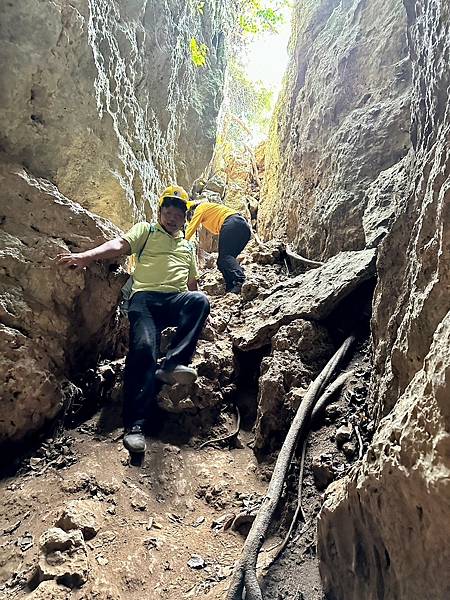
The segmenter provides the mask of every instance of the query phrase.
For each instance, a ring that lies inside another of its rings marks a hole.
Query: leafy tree
[[[245,33],[255,34],[264,31],[276,31],[277,26],[284,22],[282,11],[284,7],[289,6],[289,0],[237,0],[241,10],[238,20],[241,30]]]
[[[261,136],[267,133],[271,117],[272,107],[273,91],[269,89],[260,81],[255,82],[249,79],[245,72],[243,65],[236,58],[229,61],[228,69],[228,87],[229,109],[232,114],[243,122],[251,130]],[[237,142],[245,133],[242,127],[238,127],[241,131],[234,131],[229,133],[235,133],[232,137],[237,138]]]

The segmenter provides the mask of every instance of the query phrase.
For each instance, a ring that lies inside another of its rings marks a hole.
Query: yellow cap
[[[176,185],[171,185],[164,189],[159,199],[159,205],[161,206],[165,198],[175,198],[183,201],[187,206],[189,201],[189,196],[185,189],[180,186]]]

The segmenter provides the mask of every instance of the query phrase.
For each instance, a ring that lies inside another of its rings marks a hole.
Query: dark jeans
[[[167,327],[177,327],[176,332],[166,356],[164,367],[169,370],[178,364],[188,365],[193,357],[198,339],[210,309],[209,302],[206,296],[200,292],[169,293],[157,292],[137,292],[132,296],[128,313],[130,324],[129,352],[126,359],[124,377],[124,424],[126,428],[136,424],[144,424],[151,404],[154,400],[156,383],[155,374],[160,343],[161,331]]]
[[[217,265],[223,276],[225,281],[227,291],[236,285],[241,285],[245,280],[245,275],[243,269],[236,258],[245,247],[251,236],[251,230],[246,220],[239,214],[229,216],[224,222],[219,235],[219,243]]]

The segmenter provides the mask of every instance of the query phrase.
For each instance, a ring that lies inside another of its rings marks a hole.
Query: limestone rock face
[[[73,376],[96,363],[99,355],[106,352],[113,353],[119,330],[111,327],[120,290],[127,276],[119,270],[108,272],[114,265],[94,265],[85,271],[71,271],[57,266],[54,260],[57,254],[66,250],[81,251],[99,244],[118,235],[119,230],[66,198],[48,181],[32,177],[17,164],[0,164],[0,190],[1,218],[0,241],[1,252],[0,303],[0,335],[2,351],[0,358],[0,378],[2,382],[2,392],[0,400],[0,441],[21,439],[27,432],[35,431],[80,395],[80,391],[72,382]]]
[[[411,136],[414,152],[409,167],[409,196],[401,207],[392,230],[382,244],[378,260],[379,283],[376,291],[373,324],[375,366],[371,394],[378,407],[378,430],[359,470],[346,480],[333,485],[329,490],[319,523],[319,548],[322,576],[331,598],[348,600],[380,598],[404,599],[418,597],[440,600],[450,596],[450,551],[448,541],[450,533],[450,293],[450,115],[448,99],[450,80],[450,8],[448,3],[436,3],[429,0],[405,0],[414,77]]]
[[[45,2],[28,0],[19,3],[2,2],[0,28],[0,184],[0,236],[2,267],[0,278],[0,377],[3,383],[0,404],[0,441],[17,440],[37,429],[82,395],[75,383],[77,373],[95,366],[101,354],[113,359],[121,329],[111,326],[123,277],[112,264],[96,265],[86,271],[72,272],[56,267],[53,259],[60,251],[88,249],[119,234],[119,229],[87,211],[92,211],[125,228],[153,212],[158,191],[174,179],[185,185],[198,176],[209,162],[215,139],[217,114],[221,105],[224,67],[224,28],[226,5],[222,0],[207,2],[201,12],[195,3],[159,2],[155,0],[82,0]],[[207,68],[195,67],[189,49],[192,38],[208,47]]]
[[[67,196],[124,228],[144,213],[144,198],[154,201],[156,192],[173,179],[185,185],[199,175],[209,162],[215,138],[216,120],[222,97],[224,62],[223,1],[206,2],[202,13],[192,2],[182,3],[171,0],[163,5],[156,0],[84,0],[45,2],[25,0],[19,3],[3,2],[0,29],[0,115],[1,147],[11,160],[23,165],[36,176],[47,178]],[[208,68],[195,67],[188,46],[192,38],[208,46]]]
[[[255,425],[255,449],[266,451],[272,449],[279,448],[285,438],[293,413],[297,409],[302,397],[312,379],[333,353],[333,346],[326,329],[317,323],[300,319],[296,319],[287,325],[280,327],[272,339],[272,350],[271,355],[263,359],[261,367],[261,375],[259,379],[257,417]]]
[[[409,108],[411,80],[406,33],[406,16],[402,0],[368,2],[364,0],[305,0],[294,8],[293,47],[285,85],[277,106],[266,151],[264,182],[258,214],[259,231],[266,237],[284,236],[305,256],[312,259],[327,258],[341,251],[363,249],[366,245],[366,236],[372,246],[375,232],[392,220],[393,206],[385,202],[385,176],[407,153],[411,145],[409,135]],[[366,216],[370,205],[370,219]]]
[[[375,250],[370,249],[357,252],[344,252],[337,255],[319,268],[314,269],[273,287],[264,300],[251,303],[245,309],[242,329],[236,328],[233,333],[235,346],[246,351],[263,346],[269,343],[272,335],[279,327],[299,318],[318,320],[326,318],[339,303],[362,283],[375,275]]]

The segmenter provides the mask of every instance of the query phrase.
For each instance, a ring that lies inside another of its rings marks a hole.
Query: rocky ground
[[[356,327],[355,305],[363,307],[371,288],[373,252],[343,253],[317,269],[289,274],[281,246],[274,243],[263,247],[252,244],[243,259],[248,275],[241,297],[225,294],[217,272],[211,269],[213,257],[205,256],[203,288],[211,298],[212,315],[199,343],[195,362],[200,378],[190,390],[164,387],[159,395],[144,461],[137,465],[122,447],[120,421],[120,382],[123,360],[102,364],[93,380],[91,394],[98,401],[90,416],[86,413],[72,414],[72,429],[62,429],[30,452],[0,484],[3,501],[0,510],[0,597],[8,598],[116,600],[149,597],[170,600],[193,597],[224,598],[233,566],[267,486],[276,457],[294,413],[306,389],[347,333]],[[307,443],[302,500],[303,514],[285,551],[271,564],[291,521],[297,497],[301,443],[288,475],[283,496],[259,562],[266,598],[323,600],[316,554],[316,520],[325,486],[347,473],[358,460],[371,433],[371,411],[365,402],[370,366],[367,338],[367,317],[361,307],[364,322],[357,327],[357,342],[346,371],[353,371],[340,395],[317,417]],[[202,447],[204,442],[229,436],[225,439]]]
[[[128,454],[123,448],[119,430],[108,433],[98,431],[95,419],[62,438],[75,462],[72,466],[59,469],[31,459],[31,470],[2,484],[1,528],[3,532],[1,572],[3,598],[65,598],[108,599],[153,597],[170,599],[196,597],[210,591],[229,575],[241,544],[241,534],[230,529],[224,530],[236,514],[248,511],[265,491],[252,451],[243,443],[242,448],[221,450],[209,448],[200,449],[161,439],[151,439],[143,464],[137,467],[130,465]],[[248,441],[248,433],[242,432],[241,438]]]

